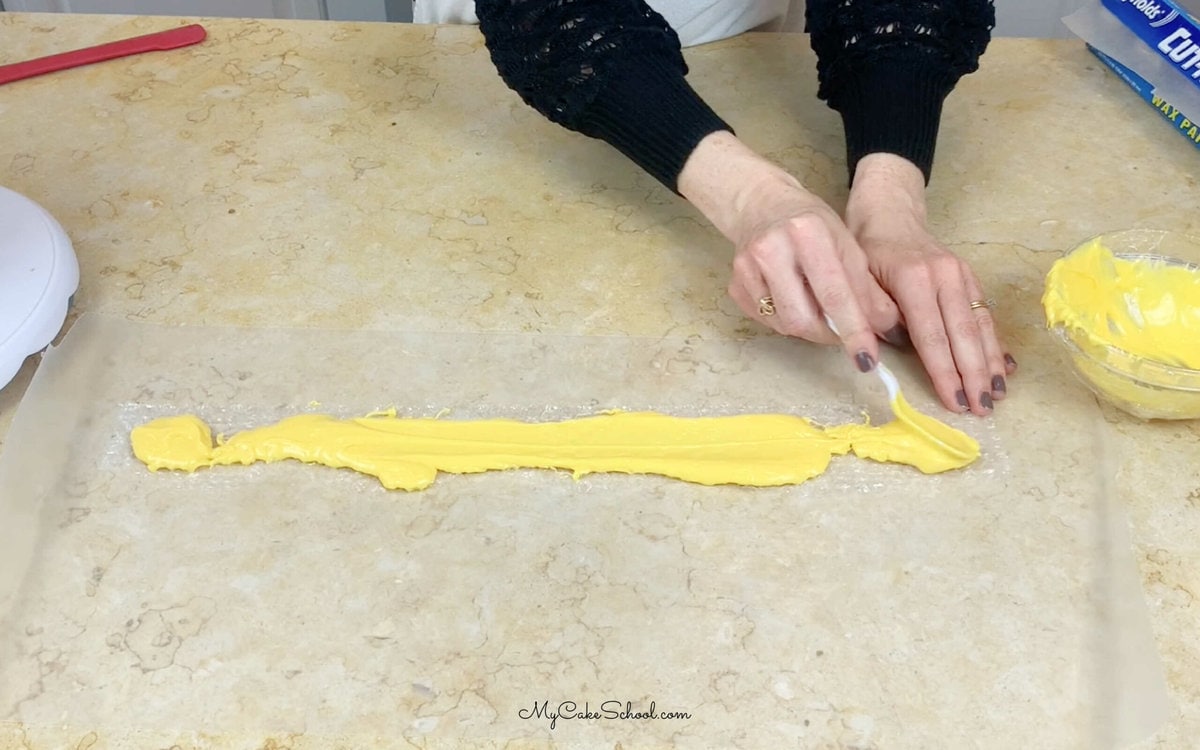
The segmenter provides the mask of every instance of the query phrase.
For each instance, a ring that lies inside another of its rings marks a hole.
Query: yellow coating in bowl
[[[1183,263],[1170,263],[1150,258],[1117,256],[1099,239],[1087,243],[1055,263],[1048,274],[1042,301],[1048,326],[1056,328],[1068,346],[1079,374],[1098,395],[1142,418],[1200,418],[1200,270]]]

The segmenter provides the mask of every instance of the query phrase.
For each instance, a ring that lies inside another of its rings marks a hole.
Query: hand
[[[913,163],[892,154],[870,154],[858,163],[846,211],[847,224],[868,258],[870,270],[881,286],[898,304],[913,343],[943,404],[949,409],[985,415],[991,412],[995,401],[1007,396],[1007,377],[1016,371],[1016,364],[999,337],[990,308],[971,309],[970,303],[988,297],[969,265],[938,242],[926,229],[923,174]]]
[[[879,359],[876,332],[893,330],[899,322],[899,309],[871,274],[867,258],[850,231],[833,210],[780,168],[759,156],[726,131],[708,135],[694,150],[678,180],[679,191],[702,211],[736,247],[729,293],[744,313],[779,332],[818,343],[839,343],[839,339],[824,322],[823,311],[835,322],[844,349],[861,372],[869,371]]]

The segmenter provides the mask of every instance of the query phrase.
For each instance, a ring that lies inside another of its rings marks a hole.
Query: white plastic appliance
[[[6,386],[16,374],[25,358],[49,346],[64,324],[70,299],[78,287],[79,268],[71,243],[64,230],[50,214],[32,200],[0,186],[0,388]]]

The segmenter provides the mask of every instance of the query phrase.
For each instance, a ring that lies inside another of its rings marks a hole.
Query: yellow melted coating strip
[[[576,477],[595,472],[654,474],[706,485],[772,486],[797,484],[823,473],[833,456],[850,453],[877,461],[909,464],[928,474],[964,467],[979,457],[979,444],[967,435],[902,405],[923,422],[920,430],[902,418],[881,426],[858,424],[822,428],[799,416],[761,414],[698,418],[675,417],[651,412],[616,412],[558,422],[530,423],[500,419],[474,421],[398,418],[392,412],[345,420],[319,415],[298,415],[267,426],[238,433],[214,446],[209,426],[193,415],[162,418],[133,429],[131,437],[134,454],[152,470],[169,469],[191,472],[203,467],[293,459],[338,468],[347,468],[377,477],[387,489],[419,490],[429,486],[440,471],[462,474],[517,468],[564,469]],[[927,422],[937,426],[936,439],[931,439]]]
[[[1056,261],[1047,276],[1043,303],[1049,327],[1060,325],[1083,334],[1095,346],[1109,346],[1156,361],[1200,370],[1200,272],[1181,266],[1118,258],[1097,240]]]

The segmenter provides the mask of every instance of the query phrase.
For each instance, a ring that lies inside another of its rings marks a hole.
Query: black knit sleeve
[[[842,115],[846,135],[847,159],[851,179],[858,161],[867,154],[881,152],[894,153],[913,161],[930,178],[943,102],[962,76],[978,70],[978,61],[988,45],[996,17],[992,0],[807,0],[806,23],[818,60],[819,96]]]
[[[686,160],[700,140],[713,131],[730,129],[686,83],[687,68],[678,37],[664,19],[641,0],[476,0],[476,10],[490,55],[504,81],[528,104],[561,126],[610,143],[673,191]]]

